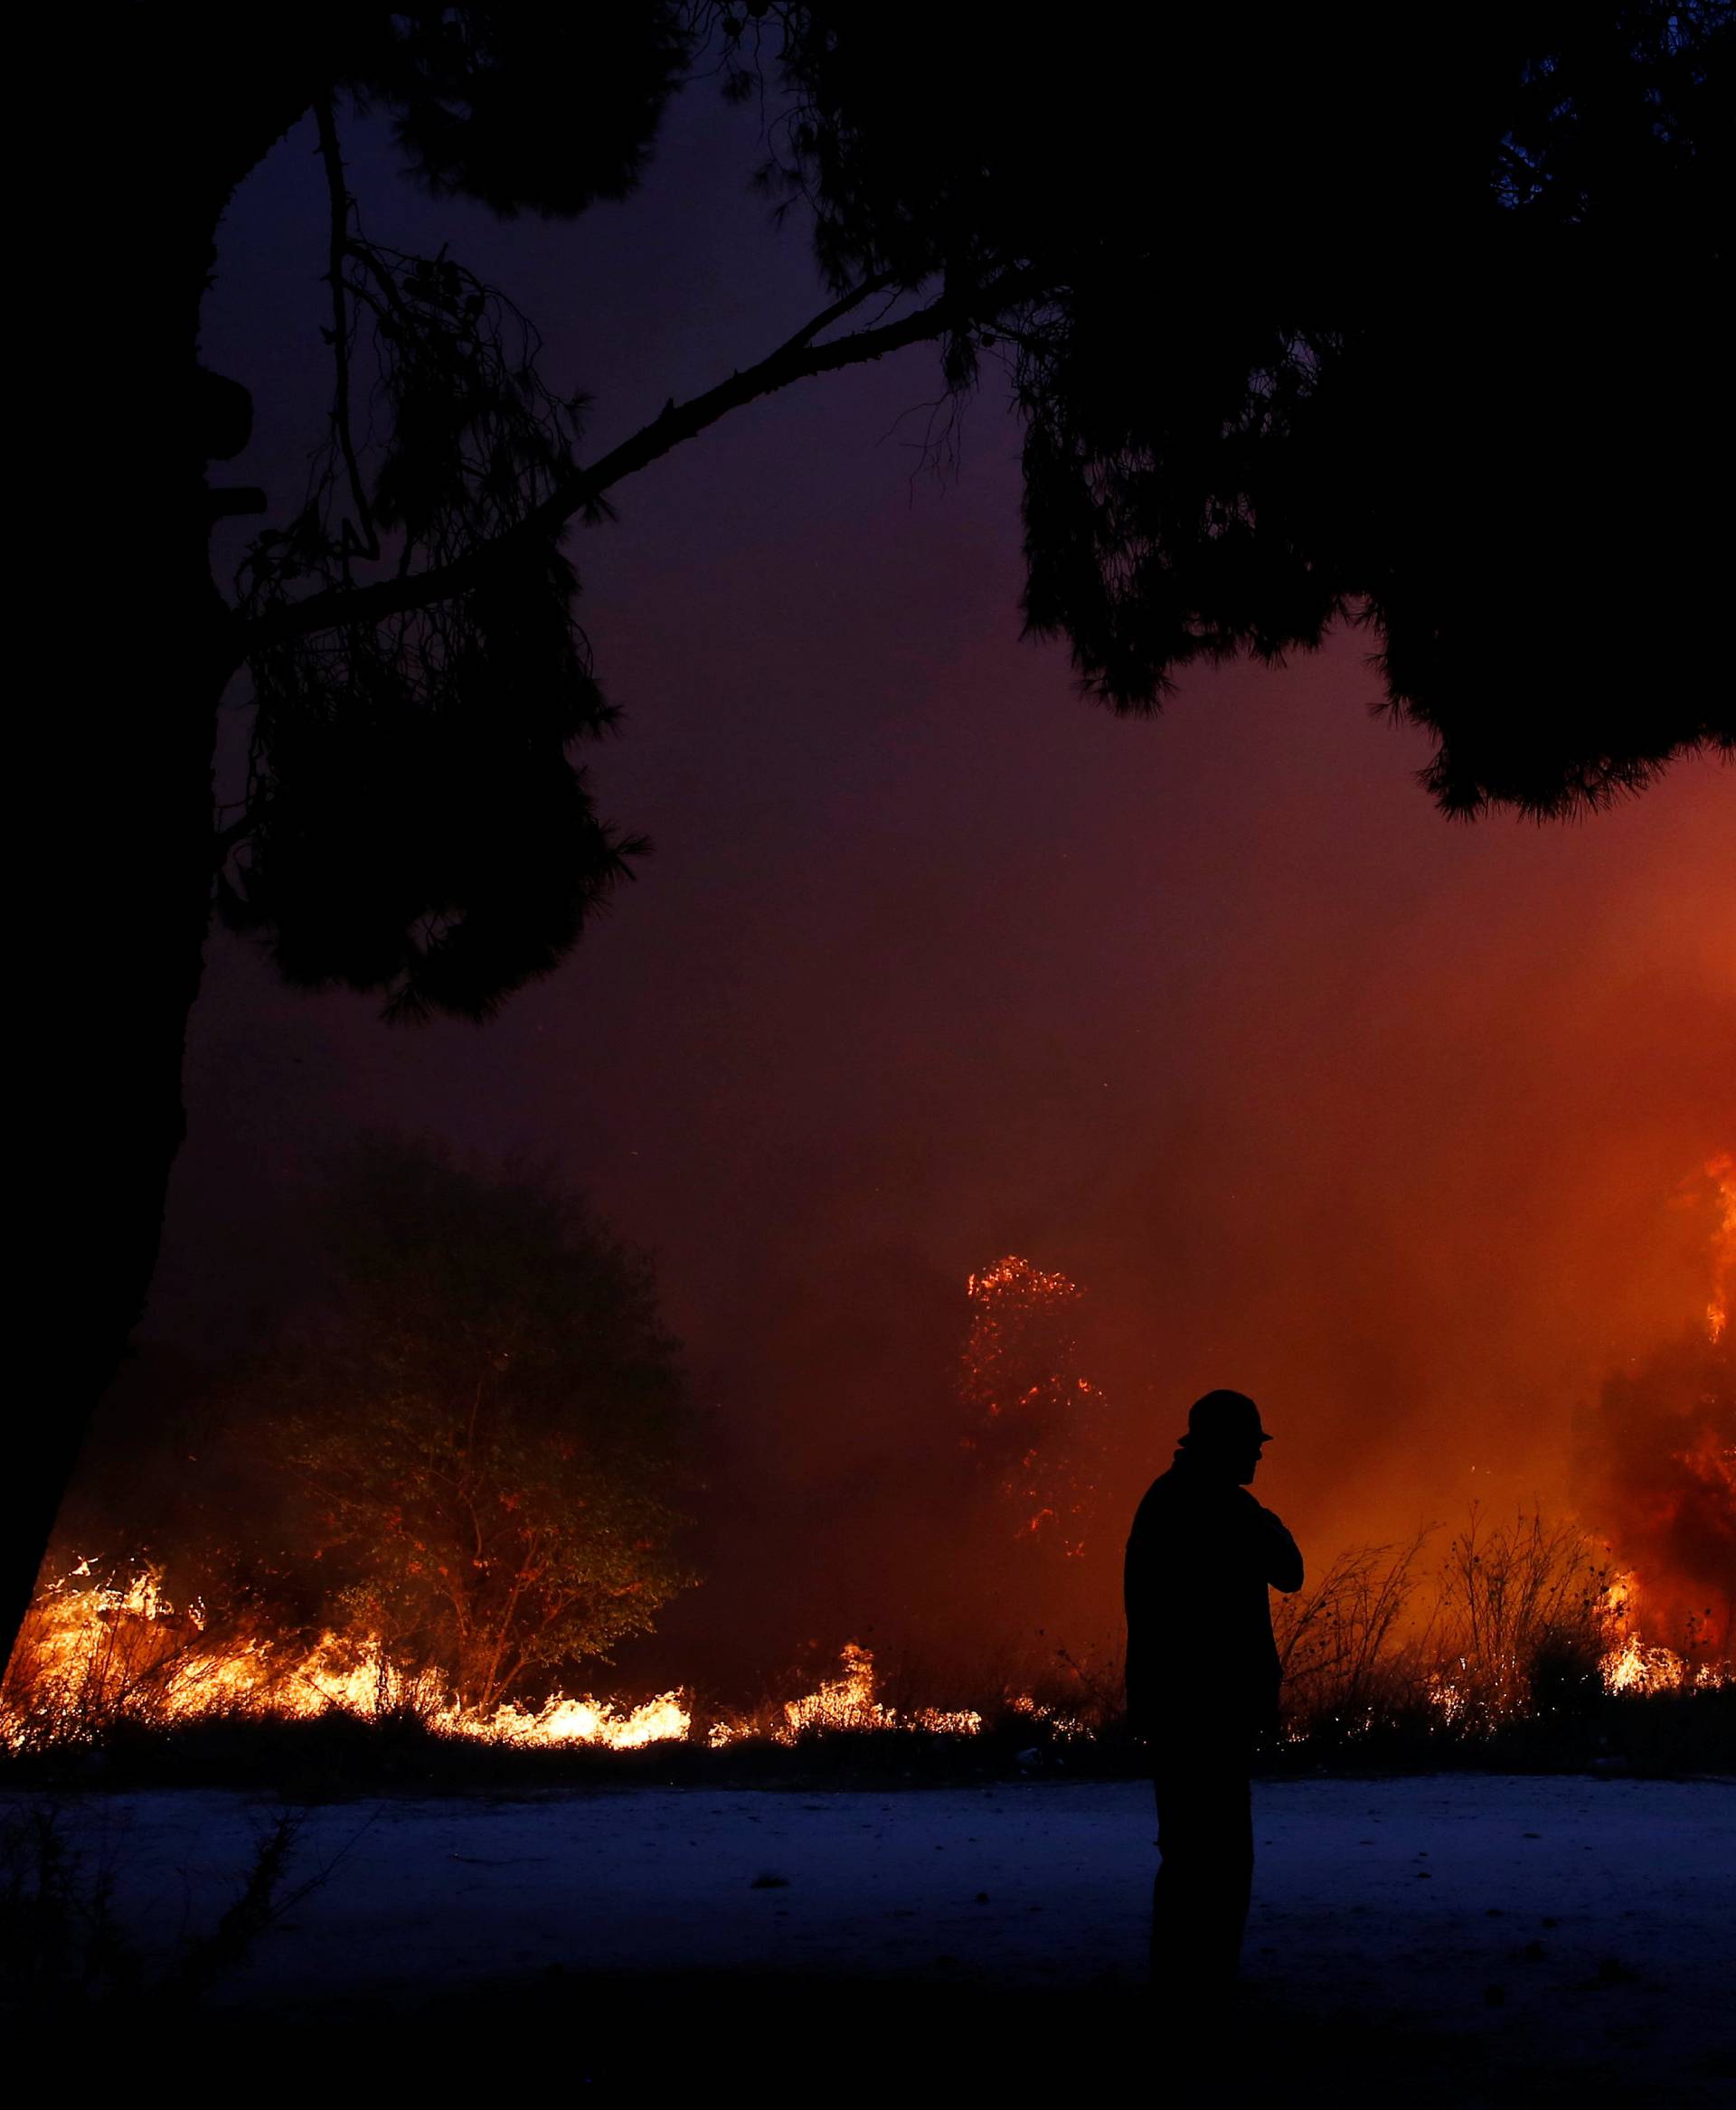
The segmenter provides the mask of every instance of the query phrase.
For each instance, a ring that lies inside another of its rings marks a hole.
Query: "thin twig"
[[[350,410],[349,325],[344,265],[350,252],[349,235],[350,199],[344,175],[330,96],[324,96],[316,104],[320,151],[326,174],[330,212],[328,274],[333,306],[332,339],[335,371],[334,422],[363,536],[356,551],[377,562],[382,552],[353,440]]]
[[[364,587],[326,589],[298,602],[278,606],[236,626],[235,664],[255,651],[326,629],[379,622],[439,603],[467,591],[501,564],[524,551],[550,542],[576,513],[593,512],[608,490],[741,407],[800,381],[872,361],[996,313],[1035,290],[1031,274],[1014,271],[967,297],[947,293],[898,322],[858,332],[820,346],[783,347],[680,406],[672,402],[654,419],[597,461],[561,477],[549,495],[505,532],[442,564]]]

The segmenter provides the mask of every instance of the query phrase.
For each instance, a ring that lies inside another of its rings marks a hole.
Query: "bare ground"
[[[713,2089],[757,2075],[854,2098],[890,2092],[1116,2089],[1123,2068],[1171,2100],[1322,2101],[1373,2093],[1418,2105],[1528,2104],[1563,2087],[1580,2104],[1722,2103],[1736,2080],[1731,1944],[1736,1919],[1736,1789],[1725,1783],[1453,1775],[1263,1783],[1255,1790],[1260,1863],[1241,1995],[1224,2016],[1154,2016],[1139,1982],[1155,1824],[1143,1785],[1021,1783],[914,1792],[780,1793],[687,1787],[349,1802],[306,1812],[285,1889],[319,1878],[204,2001],[197,2037],[216,2062],[239,2038],[324,2046],[353,2077],[376,2059],[435,2078],[491,2055],[559,2085]],[[118,1923],[154,1984],[184,1945],[208,1934],[240,1888],[274,1804],[214,1790],[63,1797],[60,1826],[86,1874],[110,1873]]]

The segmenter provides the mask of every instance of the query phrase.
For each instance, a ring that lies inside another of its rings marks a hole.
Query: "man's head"
[[[1261,1447],[1271,1438],[1264,1429],[1256,1403],[1244,1394],[1231,1389],[1214,1389],[1199,1398],[1189,1410],[1187,1434],[1182,1440],[1182,1448],[1189,1459],[1222,1473],[1244,1485],[1252,1482],[1260,1460]]]

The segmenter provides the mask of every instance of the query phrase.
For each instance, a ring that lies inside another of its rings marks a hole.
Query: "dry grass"
[[[1593,1671],[1608,1639],[1599,1617],[1612,1576],[1577,1526],[1521,1512],[1508,1524],[1492,1526],[1474,1506],[1466,1530],[1451,1540],[1439,1574],[1433,1625],[1433,1649],[1440,1691],[1452,1719],[1474,1734],[1533,1712],[1559,1681],[1559,1672],[1579,1661]]]
[[[1427,1631],[1418,1633],[1411,1619],[1420,1582],[1420,1563],[1428,1534],[1420,1533],[1405,1545],[1362,1548],[1339,1554],[1316,1585],[1274,1604],[1274,1628],[1283,1671],[1287,1721],[1291,1733],[1354,1736],[1420,1704],[1426,1693],[1429,1653]]]
[[[53,1803],[22,1802],[0,1819],[0,1986],[5,1988],[4,2008],[40,2026],[48,2015],[138,2008],[159,2021],[168,2010],[197,2002],[222,1978],[237,1969],[268,1929],[323,1881],[329,1870],[321,1870],[292,1889],[286,1888],[302,1823],[297,1813],[285,1809],[260,1832],[249,1870],[234,1897],[208,1933],[183,1939],[157,1965],[148,1965],[126,1931],[115,1903],[116,1869],[102,1852],[82,1853],[71,1847]]]

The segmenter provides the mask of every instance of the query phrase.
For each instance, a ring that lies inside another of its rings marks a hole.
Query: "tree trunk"
[[[211,579],[206,459],[235,452],[247,435],[220,429],[246,400],[239,389],[216,404],[198,369],[198,325],[221,215],[235,186],[311,100],[308,73],[219,17],[143,18],[127,10],[76,31],[97,44],[76,67],[86,124],[52,229],[77,263],[61,268],[52,348],[37,405],[49,412],[41,485],[51,517],[37,540],[57,568],[24,614],[42,645],[39,711],[58,734],[40,776],[61,824],[52,882],[19,905],[20,918],[42,929],[43,1088],[24,1146],[39,1152],[49,1192],[40,1210],[14,1220],[45,1248],[38,1311],[38,1381],[14,1408],[0,1484],[0,1661],[10,1655],[95,1407],[113,1378],[144,1307],[156,1258],[169,1173],[185,1130],[181,1079],[187,1019],[201,977],[213,881],[212,769],[217,708],[233,663],[233,618]],[[203,84],[216,61],[226,59],[226,94],[214,100]]]
[[[91,653],[77,753],[66,772],[76,827],[73,868],[55,889],[51,988],[62,982],[52,1038],[59,1071],[49,1091],[67,1095],[57,1171],[65,1186],[52,1212],[68,1226],[56,1269],[64,1314],[34,1394],[16,1422],[0,1502],[0,1646],[10,1651],[93,1408],[114,1375],[143,1307],[155,1266],[169,1170],[185,1131],[180,1079],[188,1012],[199,985],[212,891],[212,766],[230,619],[211,585],[206,552],[206,498],[201,463],[164,442],[185,436],[184,420],[165,415],[162,434],[138,448],[131,466],[148,519],[88,621],[108,649],[77,636],[71,654]],[[191,396],[194,334],[183,318],[181,395]]]
[[[164,662],[189,669],[185,680],[143,674],[113,710],[102,710],[84,763],[87,871],[76,880],[65,944],[78,950],[84,982],[67,1003],[56,1038],[68,1070],[80,1072],[77,1100],[67,1109],[63,1210],[70,1229],[61,1270],[65,1317],[39,1385],[15,1426],[0,1510],[0,1646],[10,1653],[93,1409],[115,1373],[144,1307],[156,1257],[169,1171],[185,1131],[180,1078],[188,1013],[199,985],[212,885],[211,771],[218,686],[195,673],[211,655],[208,623],[182,626],[178,652],[156,624]]]

